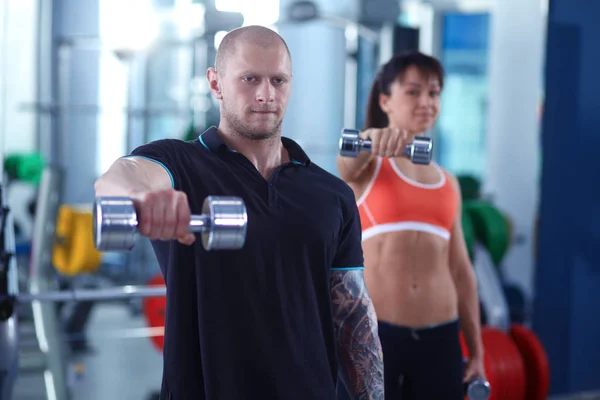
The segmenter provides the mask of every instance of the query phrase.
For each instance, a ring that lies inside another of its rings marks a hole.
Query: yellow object
[[[59,211],[56,227],[56,241],[53,250],[53,264],[57,271],[63,275],[72,276],[84,273],[95,273],[100,266],[102,259],[101,253],[95,248],[93,240],[93,218],[92,213],[77,211],[67,205],[62,205]]]

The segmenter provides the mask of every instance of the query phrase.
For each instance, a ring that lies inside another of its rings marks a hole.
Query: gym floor
[[[88,325],[89,348],[79,358],[83,367],[83,375],[73,379],[73,400],[104,400],[108,399],[147,400],[160,389],[162,374],[162,356],[147,337],[114,338],[109,331],[116,329],[120,332],[134,333],[145,330],[146,326],[143,316],[134,316],[129,308],[122,304],[102,303],[93,309]],[[42,371],[33,373],[20,373],[14,392],[14,400],[40,400],[46,398],[44,381]]]
[[[145,329],[146,325],[142,316],[132,316],[131,310],[122,304],[103,303],[94,308],[88,324],[89,349],[80,358],[84,369],[81,377],[74,379],[73,400],[103,400],[107,399],[122,400],[150,400],[160,388],[162,372],[162,356],[147,337],[138,337],[118,338],[110,337],[110,329],[117,329],[121,332],[133,333]],[[44,381],[42,372],[21,373],[14,392],[14,400],[38,400],[46,398]],[[568,396],[552,397],[548,400],[600,400],[600,392]]]

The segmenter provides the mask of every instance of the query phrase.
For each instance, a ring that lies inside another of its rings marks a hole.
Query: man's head
[[[221,123],[238,134],[254,140],[264,140],[280,134],[282,122],[290,95],[292,74],[291,58],[289,50],[284,40],[273,30],[259,26],[248,26],[233,30],[224,37],[218,49],[214,68],[208,68],[207,77],[212,93],[220,102]]]

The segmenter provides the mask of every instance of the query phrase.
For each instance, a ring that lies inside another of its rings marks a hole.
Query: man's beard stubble
[[[268,140],[280,135],[281,131],[282,119],[278,120],[274,127],[268,130],[258,129],[240,118],[236,114],[228,112],[226,105],[223,103],[222,118],[226,119],[228,124],[233,131],[239,135],[250,140],[256,141],[263,140]]]

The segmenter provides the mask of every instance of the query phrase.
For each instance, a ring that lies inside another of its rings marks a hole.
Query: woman
[[[458,400],[464,398],[464,382],[477,376],[484,377],[483,351],[480,333],[480,319],[476,280],[463,237],[461,222],[461,199],[457,179],[434,162],[429,165],[415,165],[403,155],[405,145],[432,127],[438,117],[444,72],[440,63],[435,58],[416,52],[396,56],[382,67],[370,93],[365,129],[359,137],[372,140],[372,153],[363,152],[356,158],[337,157],[340,175],[354,190],[361,218],[365,264],[365,279],[377,313],[384,360],[386,399],[433,399]],[[471,356],[465,370],[459,339],[461,330]]]

